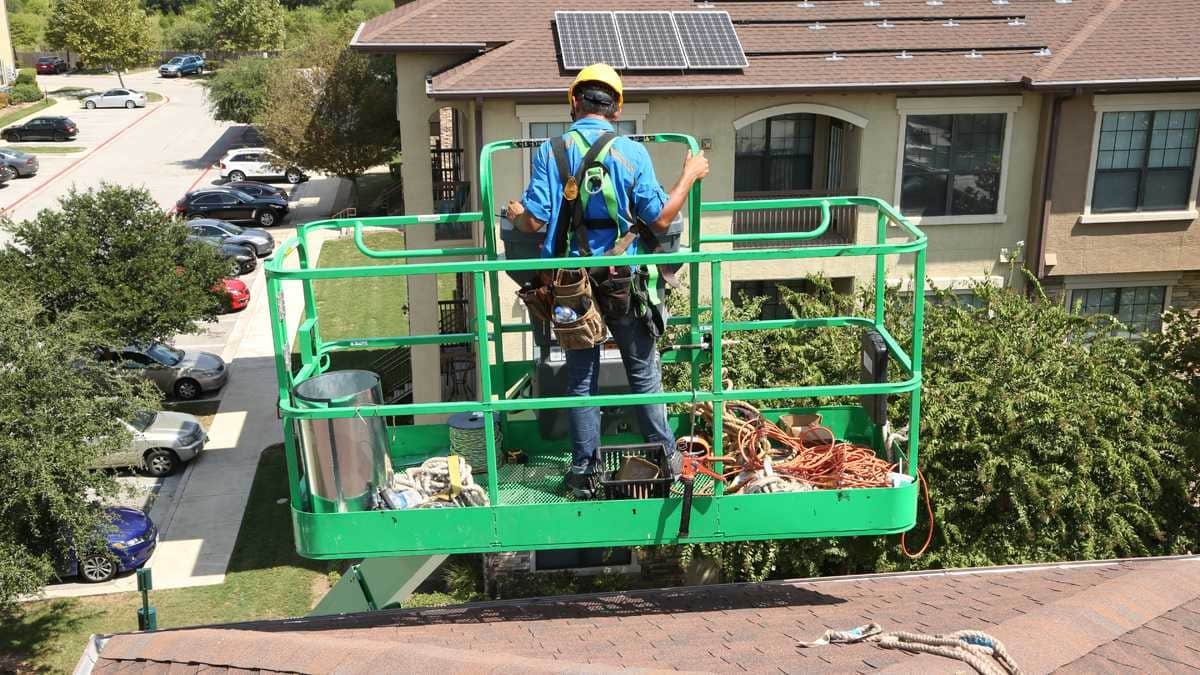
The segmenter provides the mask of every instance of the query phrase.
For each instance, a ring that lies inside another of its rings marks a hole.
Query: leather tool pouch
[[[634,280],[634,274],[632,268],[627,265],[622,265],[608,268],[606,278],[596,285],[596,294],[601,313],[606,320],[612,321],[624,318],[630,314],[632,306],[632,288]]]
[[[552,319],[553,297],[551,289],[548,285],[537,285],[527,284],[517,291],[517,295],[527,307],[532,317],[539,321],[549,323]]]
[[[556,272],[553,285],[554,304],[574,310],[578,318],[573,321],[564,323],[552,320],[551,325],[560,347],[567,350],[589,349],[603,342],[607,335],[607,328],[598,310],[587,269],[578,269],[561,269]]]

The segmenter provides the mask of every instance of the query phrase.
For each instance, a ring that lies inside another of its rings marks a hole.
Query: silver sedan
[[[121,89],[117,88],[85,97],[82,101],[82,106],[88,109],[103,108],[122,108],[132,109],[138,107],[145,107],[147,103],[147,98],[145,94],[131,89]]]

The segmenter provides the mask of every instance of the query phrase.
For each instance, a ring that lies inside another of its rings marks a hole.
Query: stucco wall
[[[1054,170],[1053,203],[1047,229],[1045,251],[1057,258],[1055,266],[1046,269],[1049,277],[1064,277],[1073,275],[1180,271],[1200,269],[1200,220],[1186,221],[1090,223],[1079,222],[1085,206],[1089,172],[1092,163],[1096,113],[1091,94],[1071,98],[1063,102],[1060,134]]]

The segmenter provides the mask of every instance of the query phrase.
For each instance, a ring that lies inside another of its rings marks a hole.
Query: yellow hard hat
[[[573,100],[575,88],[580,84],[586,82],[597,82],[606,85],[614,90],[618,97],[618,107],[623,106],[623,87],[621,79],[617,72],[610,65],[603,63],[596,63],[583,68],[578,74],[568,90],[568,104]]]

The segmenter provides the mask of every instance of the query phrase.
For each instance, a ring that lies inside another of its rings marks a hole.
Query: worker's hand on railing
[[[709,161],[704,155],[703,149],[697,154],[693,156],[689,150],[683,168],[683,174],[692,182],[705,178],[709,172]]]
[[[515,223],[518,217],[525,212],[525,208],[521,202],[516,200],[510,200],[507,205],[504,214],[508,220]]]

